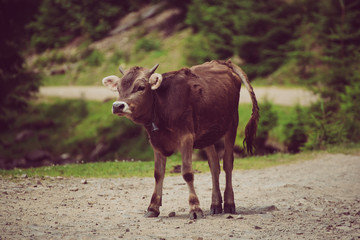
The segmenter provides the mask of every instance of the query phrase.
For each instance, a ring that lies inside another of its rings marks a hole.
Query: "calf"
[[[102,80],[104,85],[119,93],[119,99],[113,103],[112,112],[119,116],[124,116],[145,127],[154,151],[155,171],[154,169],[155,188],[145,217],[156,217],[161,213],[159,209],[162,203],[162,191],[166,162],[166,158],[176,151],[180,151],[182,158],[182,175],[188,186],[189,192],[190,218],[195,219],[203,215],[194,187],[194,176],[192,168],[192,148],[205,149],[208,156],[208,162],[212,176],[212,201],[210,209],[211,214],[228,213],[235,213],[234,195],[232,186],[233,150],[238,124],[238,107],[241,84],[243,82],[250,94],[252,101],[252,114],[246,127],[244,144],[251,154],[256,133],[257,125],[259,118],[259,110],[254,92],[246,75],[241,68],[229,61],[213,61],[195,66],[161,74],[155,73],[158,64],[149,70],[142,67],[133,67],[125,71],[120,67],[122,78],[113,75],[106,77]],[[219,185],[220,166],[218,156],[215,150],[214,143],[223,138],[225,149],[223,161],[223,166],[226,176],[226,185],[224,195],[224,207],[222,207],[222,197]]]

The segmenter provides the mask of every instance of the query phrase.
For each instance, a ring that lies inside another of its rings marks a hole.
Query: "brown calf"
[[[232,186],[233,150],[238,124],[238,107],[241,84],[243,82],[250,94],[253,104],[251,117],[245,129],[245,142],[248,151],[252,153],[252,145],[255,137],[259,115],[259,110],[254,92],[246,75],[242,69],[229,61],[213,61],[188,68],[162,74],[154,73],[158,65],[149,70],[141,67],[133,67],[126,71],[120,68],[123,77],[109,76],[103,79],[103,84],[113,90],[119,92],[119,99],[113,103],[112,112],[119,116],[124,116],[145,127],[154,151],[155,168],[154,172],[155,182],[155,189],[145,217],[157,217],[160,213],[159,209],[162,203],[162,189],[165,172],[166,158],[178,150],[182,156],[182,175],[188,186],[189,192],[190,218],[194,219],[203,215],[194,187],[194,177],[192,167],[192,148],[204,148],[208,156],[208,161],[212,176],[212,193],[211,214],[218,214],[223,212],[222,203],[222,198],[219,185],[220,166],[218,156],[215,150],[214,143],[223,137],[225,149],[223,166],[226,176],[226,185],[224,195],[224,213],[235,213],[234,195]]]

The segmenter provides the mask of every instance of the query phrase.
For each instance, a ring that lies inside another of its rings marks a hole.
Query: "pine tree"
[[[0,131],[9,127],[9,124],[13,122],[12,118],[16,112],[23,111],[26,109],[29,99],[33,92],[37,91],[39,84],[39,78],[30,70],[24,68],[23,63],[24,65],[23,51],[27,44],[29,37],[28,33],[25,28],[26,24],[31,21],[38,7],[39,3],[38,1],[17,0],[2,0],[0,3],[0,61]]]
[[[194,0],[189,7],[187,22],[193,29],[195,33],[199,33],[202,37],[207,38],[202,41],[208,43],[209,49],[193,49],[192,53],[200,51],[206,52],[213,51],[209,56],[214,55],[218,58],[223,59],[237,55],[245,61],[244,68],[251,78],[258,76],[265,76],[278,68],[283,63],[286,58],[287,43],[294,37],[294,30],[300,21],[300,16],[298,13],[298,6],[294,3],[288,3],[280,1],[275,4],[271,1],[266,0],[256,1],[245,0],[241,1],[233,0],[226,1],[204,0]]]
[[[319,136],[312,139],[315,146],[319,146],[338,143],[346,140],[351,141],[359,141],[360,118],[356,112],[360,112],[357,99],[360,94],[360,27],[360,1],[345,0],[315,1],[307,0],[303,2],[312,11],[304,12],[305,17],[302,26],[298,34],[312,34],[311,44],[303,41],[297,43],[297,54],[295,54],[299,59],[299,65],[300,69],[304,69],[304,83],[311,87],[314,91],[320,95],[321,101],[310,109],[310,113],[313,117],[312,128],[312,136]]]

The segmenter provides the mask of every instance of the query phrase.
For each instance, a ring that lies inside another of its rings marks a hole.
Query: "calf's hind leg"
[[[206,151],[208,158],[208,162],[210,169],[212,177],[212,200],[210,210],[211,215],[216,214],[221,214],[222,212],[222,198],[219,183],[220,167],[218,155],[217,153],[214,145],[212,145],[205,148],[203,149]]]
[[[224,141],[225,149],[223,161],[223,168],[225,172],[226,176],[226,185],[224,195],[224,212],[227,213],[236,213],[236,211],[234,199],[234,194],[232,184],[232,174],[234,158],[233,151],[236,135],[237,124],[235,124],[234,128],[230,129],[225,135]]]

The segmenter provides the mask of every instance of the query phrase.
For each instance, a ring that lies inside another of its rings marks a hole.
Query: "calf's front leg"
[[[189,197],[190,215],[190,219],[196,219],[203,216],[203,213],[200,207],[199,199],[198,198],[195,191],[194,184],[194,175],[192,169],[192,156],[193,144],[193,140],[192,136],[188,136],[183,138],[181,142],[180,153],[181,151],[182,157],[182,175],[188,186],[189,192]]]
[[[148,217],[157,217],[160,213],[160,207],[162,204],[162,196],[163,182],[165,174],[166,166],[166,157],[164,156],[160,153],[155,150],[154,151],[154,161],[155,167],[154,172],[155,184],[155,188],[151,199],[150,204],[145,215],[143,216]]]

